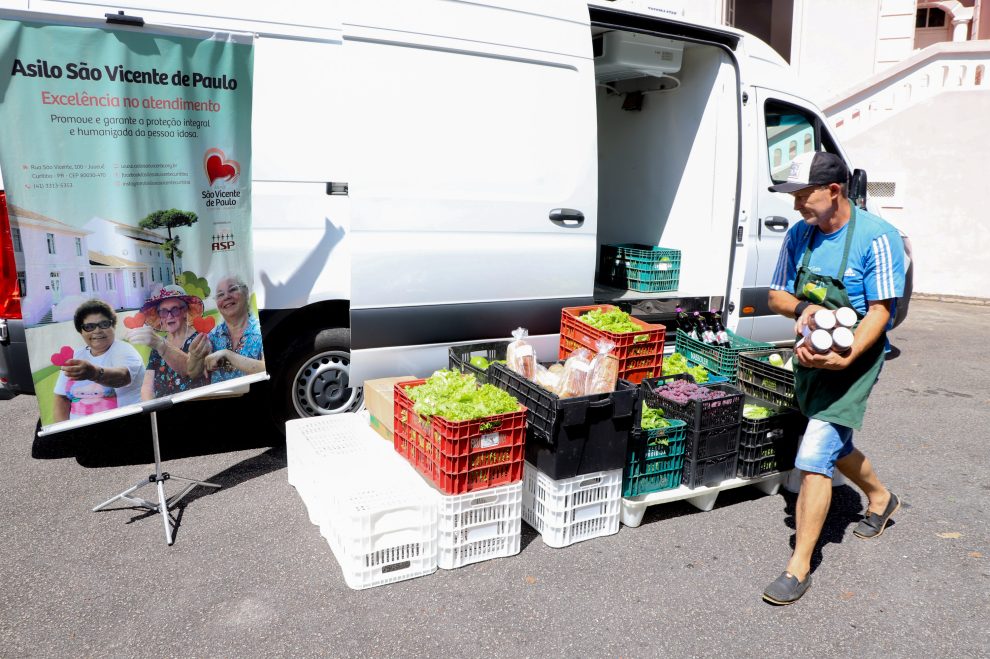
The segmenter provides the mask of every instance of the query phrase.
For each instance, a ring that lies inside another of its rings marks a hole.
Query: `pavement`
[[[127,508],[91,513],[94,506],[153,471],[148,419],[137,416],[62,434],[37,438],[35,399],[23,396],[0,404],[0,657],[260,656],[331,656],[712,657],[990,657],[990,380],[983,348],[990,312],[988,308],[915,300],[910,317],[892,336],[896,357],[886,364],[857,444],[873,460],[882,479],[905,503],[882,537],[866,541],[852,535],[866,499],[849,485],[833,488],[833,506],[815,558],[812,587],[800,602],[785,608],[762,603],[761,590],[783,570],[793,541],[794,494],[763,495],[751,486],[721,493],[710,513],[681,502],[651,507],[642,526],[559,550],[548,547],[524,524],[521,554],[364,591],[349,590],[333,556],[286,478],[285,445],[257,420],[257,399],[189,402],[159,415],[164,466],[170,473],[219,482],[220,491],[197,490],[186,498],[174,546],[166,546],[161,519]]]

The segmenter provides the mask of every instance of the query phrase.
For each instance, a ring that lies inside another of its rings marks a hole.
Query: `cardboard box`
[[[364,388],[365,406],[369,413],[371,427],[385,439],[389,441],[393,441],[394,423],[393,392],[395,383],[417,379],[415,376],[409,375],[369,380],[365,381]]]

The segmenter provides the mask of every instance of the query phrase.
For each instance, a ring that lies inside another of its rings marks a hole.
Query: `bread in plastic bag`
[[[564,371],[562,376],[559,394],[560,399],[585,395],[591,364],[591,352],[584,348],[579,348],[564,362]]]
[[[534,381],[537,385],[550,392],[557,394],[560,386],[563,367],[558,370],[549,369],[538,363],[537,362]]]
[[[528,335],[528,331],[521,327],[511,332],[514,339],[507,347],[506,363],[509,369],[515,372],[528,380],[533,380],[536,373],[536,355],[533,346],[524,340]]]
[[[604,339],[600,339],[595,342],[598,351],[592,360],[586,390],[587,394],[609,393],[615,391],[618,377],[619,365],[618,359],[611,352],[615,347],[615,343]]]

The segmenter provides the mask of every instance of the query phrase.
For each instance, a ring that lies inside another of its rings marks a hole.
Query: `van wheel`
[[[363,406],[363,390],[359,387],[352,387],[349,380],[350,368],[350,331],[346,328],[325,329],[307,340],[296,343],[290,351],[279,379],[279,390],[283,392],[286,418],[308,417],[357,411]]]

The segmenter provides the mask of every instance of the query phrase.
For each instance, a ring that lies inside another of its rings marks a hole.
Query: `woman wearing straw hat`
[[[146,318],[146,325],[131,331],[129,342],[149,345],[152,349],[145,372],[141,393],[143,400],[150,400],[175,394],[208,384],[210,379],[202,376],[194,378],[186,377],[189,347],[198,334],[191,325],[194,319],[203,315],[204,303],[199,297],[186,294],[184,289],[174,284],[163,287],[145,302],[140,311]]]

